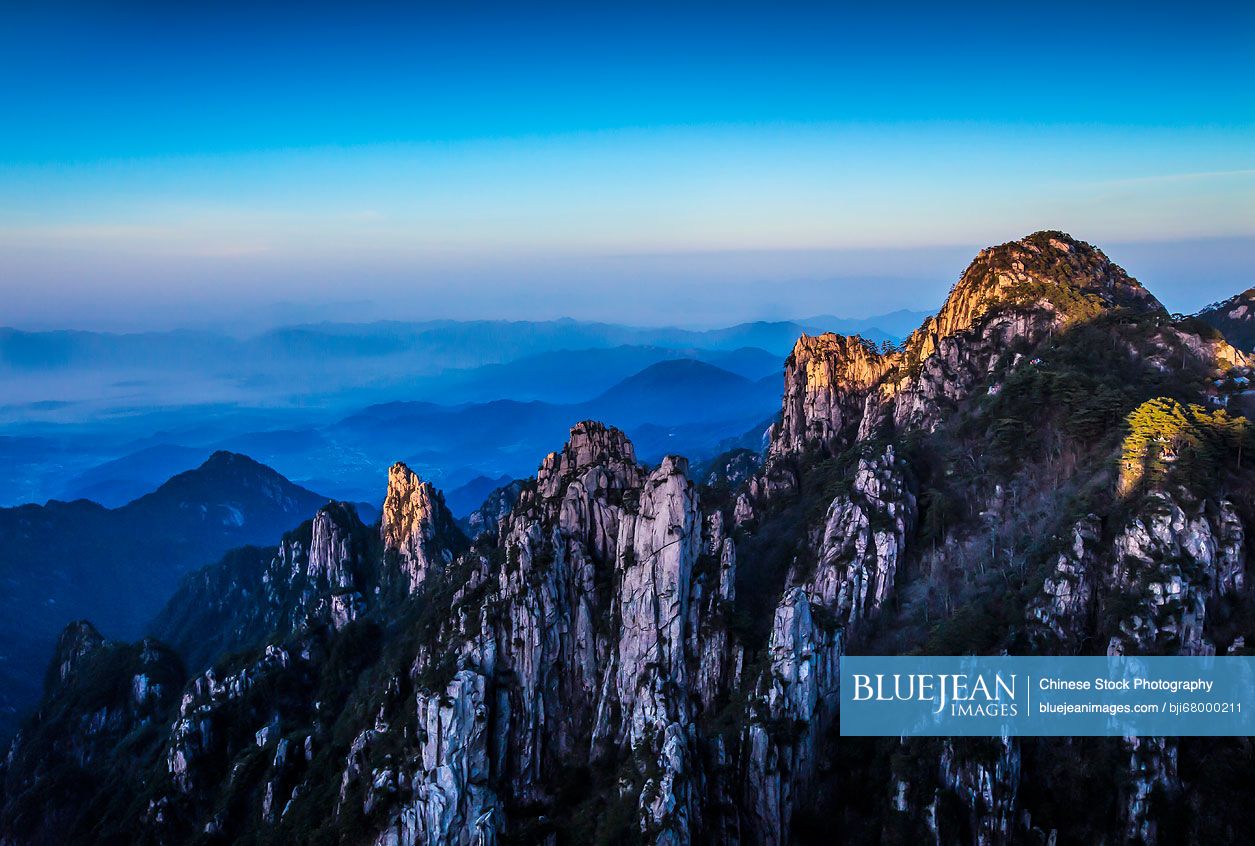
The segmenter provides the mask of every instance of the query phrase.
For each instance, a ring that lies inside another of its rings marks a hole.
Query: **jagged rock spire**
[[[387,492],[381,515],[381,536],[386,550],[397,552],[408,591],[412,592],[420,586],[433,566],[450,561],[453,551],[449,544],[460,536],[441,494],[429,483],[423,480],[403,463],[398,462],[389,469]]]
[[[999,304],[1015,303],[1025,305],[1043,303],[1058,311],[1067,310],[1069,295],[1087,296],[1095,307],[1123,307],[1149,311],[1165,311],[1155,297],[1122,268],[1114,263],[1098,248],[1058,231],[1040,231],[1018,240],[982,250],[970,264],[952,290],[936,317],[935,333],[942,338],[967,330]]]
[[[563,486],[584,470],[594,466],[600,466],[629,483],[637,477],[638,471],[633,445],[622,431],[596,421],[588,420],[577,423],[570,431],[569,439],[561,451],[550,453],[543,461],[537,476],[538,489],[543,497],[552,497],[560,493]]]
[[[50,685],[64,683],[75,671],[84,657],[104,645],[105,640],[98,630],[88,620],[78,620],[67,625],[58,638],[53,660],[49,670],[48,681]]]
[[[686,678],[684,646],[693,567],[701,549],[701,521],[695,486],[687,477],[688,461],[683,458],[668,455],[644,485],[638,515],[629,515],[625,523],[631,534],[624,536],[619,597],[621,625],[617,681],[623,712],[630,715],[642,694],[641,685],[652,681],[651,670],[674,684],[683,684]]]
[[[827,446],[861,413],[863,403],[862,394],[883,377],[894,360],[881,354],[869,343],[857,335],[849,337],[828,333],[814,337],[802,335],[785,365],[785,379],[781,421],[771,444],[771,455],[799,452],[811,444]]]

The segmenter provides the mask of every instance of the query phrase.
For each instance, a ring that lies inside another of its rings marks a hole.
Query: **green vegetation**
[[[1222,409],[1211,413],[1199,405],[1185,405],[1170,398],[1158,397],[1141,404],[1127,418],[1128,432],[1122,444],[1120,490],[1126,494],[1141,486],[1160,486],[1170,483],[1181,484],[1194,491],[1205,492],[1228,467],[1238,469],[1251,439],[1251,427],[1246,417],[1233,417]]]
[[[1083,450],[1113,450],[1124,418],[1143,401],[1160,394],[1184,400],[1198,396],[1198,388],[1208,373],[1202,368],[1188,365],[1184,371],[1164,374],[1134,352],[1157,328],[1155,321],[1114,312],[1099,319],[1072,327],[1035,350],[1018,352],[1022,360],[1006,374],[996,395],[982,397],[960,422],[957,434],[962,439],[980,443],[991,470],[1005,478],[1024,464],[1059,454],[1062,438]]]
[[[2,770],[5,814],[0,821],[0,830],[19,839],[34,837],[49,819],[58,820],[72,842],[129,843],[120,820],[135,820],[154,793],[145,772],[159,757],[169,720],[185,678],[181,661],[163,645],[150,641],[144,644],[105,644],[81,659],[65,683],[51,685],[41,710],[23,729],[26,740],[17,757]],[[148,677],[153,695],[142,702],[135,701],[133,680],[138,674]],[[84,732],[84,719],[91,719],[94,729]]]

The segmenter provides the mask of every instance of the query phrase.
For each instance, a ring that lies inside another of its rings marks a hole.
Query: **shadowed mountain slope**
[[[89,617],[110,637],[133,638],[167,599],[185,572],[243,544],[268,542],[310,516],[326,500],[244,456],[219,451],[198,468],[175,476],[156,490],[120,508],[109,509],[85,500],[0,509],[0,580],[5,588],[0,597],[0,640],[5,658],[0,663],[0,727],[10,730],[17,709],[31,705],[37,699],[43,664],[58,633],[68,620]]]

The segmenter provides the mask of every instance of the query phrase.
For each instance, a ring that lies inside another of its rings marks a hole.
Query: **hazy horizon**
[[[589,256],[517,268],[507,279],[488,268],[451,270],[436,277],[411,273],[404,279],[379,271],[373,285],[345,283],[344,297],[294,299],[271,295],[272,287],[254,282],[229,301],[211,295],[214,276],[205,277],[205,296],[183,287],[171,295],[105,290],[77,301],[51,300],[39,289],[10,291],[0,325],[23,331],[68,330],[130,332],[205,329],[244,334],[300,324],[446,320],[572,320],[648,327],[719,328],[745,322],[800,320],[821,314],[859,320],[900,310],[931,312],[938,308],[961,271],[984,244],[933,247],[779,251],[755,250],[626,256]],[[1255,285],[1255,236],[1175,241],[1096,244],[1151,290],[1170,310],[1191,313]],[[324,267],[310,275],[333,285],[338,279]],[[606,299],[604,285],[623,293],[617,300]]]

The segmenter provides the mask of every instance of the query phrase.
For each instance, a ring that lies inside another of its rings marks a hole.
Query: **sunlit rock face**
[[[452,558],[448,548],[438,542],[440,538],[457,534],[453,519],[445,506],[443,498],[430,484],[422,480],[404,464],[396,463],[389,470],[387,491],[381,516],[381,534],[385,549],[397,554],[402,581],[411,593],[417,590],[433,567],[443,567]]]
[[[924,345],[922,358],[931,352],[922,337],[946,338],[969,330],[993,310],[1005,306],[1031,307],[1040,305],[1062,314],[1078,316],[1076,298],[1089,298],[1090,308],[1126,307],[1137,311],[1163,311],[1162,307],[1149,291],[1108,258],[1101,250],[1060,232],[1039,232],[1022,239],[982,250],[965,271],[934,319],[926,322],[916,334]]]
[[[967,268],[936,315],[927,319],[899,349],[881,351],[862,339],[831,334],[800,338],[786,363],[781,418],[772,433],[767,472],[760,476],[761,494],[792,490],[796,480],[779,470],[783,459],[811,450],[829,454],[886,431],[933,430],[981,387],[1011,365],[1003,354],[1013,347],[1029,350],[1072,324],[1118,308],[1139,314],[1167,314],[1155,298],[1097,248],[1058,232],[1042,232],[982,251]]]
[[[1112,309],[1126,309],[1137,314],[1166,314],[1163,308],[1149,292],[1095,247],[1058,232],[1041,232],[1016,241],[983,250],[967,268],[938,313],[907,339],[897,373],[891,417],[896,427],[935,428],[964,399],[996,373],[1005,352],[1015,346],[1028,350],[1075,322],[1083,322]]]
[[[856,429],[866,392],[892,367],[893,359],[882,355],[861,338],[829,334],[814,337],[804,336],[799,339],[785,365],[785,380],[781,420],[774,434],[770,449],[773,456],[798,453],[809,447],[824,449],[838,448],[852,426]]]

